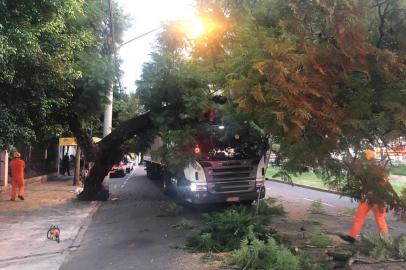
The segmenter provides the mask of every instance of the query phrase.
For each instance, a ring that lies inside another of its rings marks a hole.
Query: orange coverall
[[[347,234],[350,236],[354,238],[356,238],[359,234],[363,225],[365,218],[370,210],[372,211],[375,217],[375,221],[379,231],[381,233],[384,235],[388,235],[388,227],[385,219],[386,217],[386,211],[384,207],[380,206],[377,204],[370,204],[366,202],[361,202],[358,207],[357,212],[354,218],[354,223],[353,227],[349,233]]]
[[[19,190],[19,196],[23,196],[24,194],[24,172],[25,164],[24,160],[23,160],[19,158],[14,158],[11,162],[10,164],[12,177],[11,199],[15,200],[16,196],[16,192],[17,186],[18,184]]]

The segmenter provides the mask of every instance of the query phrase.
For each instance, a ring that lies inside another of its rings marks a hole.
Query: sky
[[[123,38],[124,42],[147,32],[160,26],[162,22],[190,18],[194,13],[194,7],[195,0],[115,0],[131,18],[131,27],[125,33]],[[142,71],[142,64],[150,60],[149,54],[152,53],[153,45],[159,30],[138,39],[120,48],[118,53],[122,61],[121,68],[124,73],[122,80],[122,85],[128,93],[135,91],[135,81],[140,78]]]

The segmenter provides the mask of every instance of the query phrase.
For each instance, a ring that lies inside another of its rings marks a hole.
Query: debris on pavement
[[[51,225],[51,226],[47,233],[47,237],[49,240],[56,241],[58,243],[60,243],[60,229],[58,225]]]

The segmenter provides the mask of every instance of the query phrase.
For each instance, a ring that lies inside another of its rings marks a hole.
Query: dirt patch
[[[350,267],[349,268],[349,269],[354,270],[405,270],[406,268],[406,263],[402,262],[388,262],[390,263],[386,263],[368,264],[355,264]]]
[[[211,254],[199,253],[189,253],[179,258],[178,265],[175,269],[202,270],[228,270],[232,268],[227,268],[224,263],[228,253],[215,253]]]
[[[0,212],[15,211],[30,211],[39,209],[45,207],[50,207],[65,204],[76,199],[75,191],[76,187],[72,186],[72,181],[57,181],[53,182],[48,182],[27,184],[25,188],[24,202],[18,199],[15,201],[10,201],[10,190],[0,192]]]

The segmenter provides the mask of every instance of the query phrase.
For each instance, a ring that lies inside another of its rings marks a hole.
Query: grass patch
[[[171,226],[174,228],[179,229],[189,230],[194,228],[194,227],[191,221],[190,220],[182,219],[176,224]]]
[[[323,183],[321,179],[317,177],[317,175],[313,173],[309,172],[305,172],[297,176],[290,175],[294,184],[299,184],[307,186],[319,188],[324,189],[328,189]],[[281,180],[281,178],[279,177],[272,177],[280,170],[276,167],[268,167],[268,169],[266,175],[269,178],[273,178]]]
[[[295,185],[296,184],[312,187],[328,190],[330,190],[329,189],[317,175],[311,172],[305,172],[297,176],[291,176],[292,181]],[[397,180],[393,180],[392,179],[391,184],[396,192],[401,195],[402,188],[406,188],[406,183],[395,181]],[[267,174],[266,172],[266,177],[275,179],[279,180],[283,180],[279,177],[272,177],[280,170],[276,167],[268,167]],[[403,166],[404,168],[399,169],[400,173],[401,172],[406,169],[406,166]],[[394,168],[398,168],[403,167],[401,166],[397,167],[391,167]],[[390,172],[394,175],[395,173]]]
[[[175,202],[168,202],[160,207],[161,214],[158,216],[162,217],[177,216],[182,212],[182,207],[178,206]]]
[[[391,174],[397,175],[406,176],[406,165],[401,165],[397,166],[389,167],[389,170]]]

